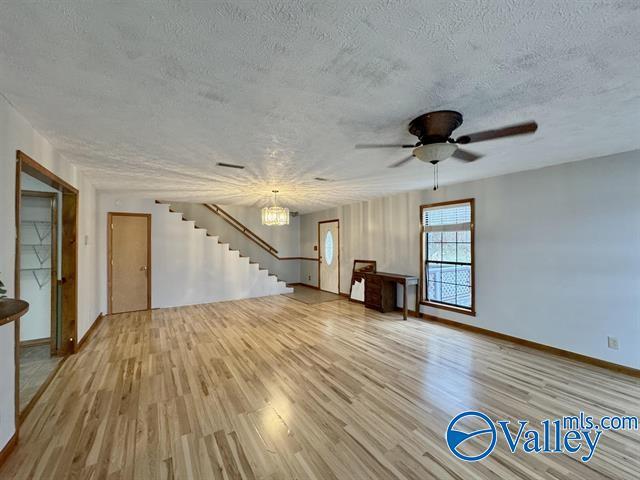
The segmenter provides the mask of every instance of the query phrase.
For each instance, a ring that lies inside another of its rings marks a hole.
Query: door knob
[[[140,270],[143,271],[147,271],[147,266],[141,266]]]

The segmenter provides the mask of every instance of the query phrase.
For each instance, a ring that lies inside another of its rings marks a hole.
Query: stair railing
[[[318,261],[318,258],[308,257],[282,257],[278,256],[278,251],[271,245],[260,237],[234,217],[219,206],[214,204],[203,203],[202,205],[212,212],[218,215],[229,224],[263,249],[279,260],[301,260]]]

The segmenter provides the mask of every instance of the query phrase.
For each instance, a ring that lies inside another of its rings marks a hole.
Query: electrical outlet
[[[619,343],[617,338],[615,337],[608,336],[607,338],[608,340],[608,348],[616,350],[620,349],[619,348]]]
[[[311,275],[308,275],[308,281],[311,281]]]

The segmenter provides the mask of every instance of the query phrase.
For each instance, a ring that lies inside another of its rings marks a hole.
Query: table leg
[[[408,305],[407,304],[407,286],[406,281],[403,285],[403,320],[407,320]]]
[[[416,317],[420,318],[420,296],[421,292],[420,289],[420,285],[419,281],[416,285],[416,294],[415,307]]]

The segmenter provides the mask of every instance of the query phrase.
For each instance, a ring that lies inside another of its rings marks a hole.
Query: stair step
[[[237,268],[243,268],[242,264],[250,266],[247,272],[250,276],[252,284],[257,281],[259,283],[254,287],[250,287],[261,295],[271,295],[283,293],[288,293],[293,290],[285,284],[286,282],[281,281],[278,276],[269,272],[268,268],[261,268],[260,263],[251,259],[248,255],[243,255],[241,251],[235,248],[229,243],[220,242],[219,235],[212,234],[207,227],[196,224],[195,220],[190,220],[186,214],[175,209],[182,209],[179,205],[173,205],[169,202],[164,202],[156,199],[154,204],[163,205],[162,212],[166,212],[178,215],[183,222],[191,222],[193,229],[199,232],[203,238],[209,238],[213,239],[215,243],[209,246],[212,248],[216,245],[222,245],[224,255],[228,251],[232,253],[231,259],[234,263],[240,261]]]

